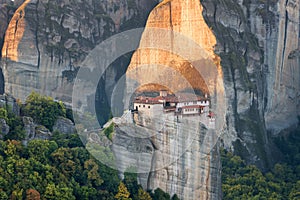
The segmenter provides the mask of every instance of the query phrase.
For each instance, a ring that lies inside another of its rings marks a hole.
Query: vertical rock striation
[[[206,24],[202,15],[203,8],[199,1],[191,0],[165,0],[160,3],[150,14],[138,48],[133,55],[127,71],[127,87],[139,90],[158,90],[165,87],[175,93],[190,90],[199,91],[203,94],[208,92],[219,107],[225,108],[223,79],[220,58],[213,52],[216,44],[216,39],[212,31]],[[150,167],[153,171],[148,174],[140,174],[139,181],[145,188],[153,190],[159,187],[172,195],[176,193],[181,199],[221,199],[220,162],[217,142],[219,136],[209,131],[200,124],[199,119],[189,118],[179,118],[172,114],[147,117],[141,114],[137,123],[152,130],[156,130],[158,134],[150,138],[154,151]],[[217,110],[219,119],[223,117],[222,109]],[[132,83],[131,78],[137,82]],[[127,163],[123,160],[123,165]]]
[[[266,30],[264,45],[265,49],[264,54],[265,58],[264,63],[268,67],[270,75],[267,77],[268,89],[267,87],[268,95],[267,93],[268,100],[265,115],[267,129],[272,130],[276,135],[282,128],[287,128],[292,125],[297,124],[297,115],[299,115],[300,77],[300,65],[299,56],[300,44],[299,40],[300,36],[300,5],[299,1],[292,0],[282,1],[282,0],[278,2],[277,7],[278,12],[275,16],[275,23],[278,25],[269,29],[271,30]],[[272,52],[272,46],[274,50]]]
[[[26,0],[16,11],[10,22],[6,31],[6,35],[2,51],[2,56],[7,59],[9,59],[13,61],[18,61],[18,48],[22,38],[23,38],[24,33],[26,25],[25,19],[25,9],[28,4],[31,0]]]
[[[188,84],[184,85],[180,80],[169,76],[162,76],[161,81],[170,86],[176,91],[184,90],[188,86],[208,93],[215,89],[217,93],[226,92],[226,102],[219,99],[214,102],[227,108],[226,125],[222,137],[223,145],[227,148],[232,148],[250,163],[256,164],[264,170],[274,162],[274,150],[271,139],[285,129],[297,124],[297,115],[300,115],[299,101],[300,71],[299,23],[300,3],[296,0],[176,0],[163,0],[150,14],[145,32],[142,37],[140,47],[132,57],[128,72],[137,72],[139,81],[147,79],[151,75],[163,74],[161,66],[169,66],[175,74],[180,74]],[[22,100],[33,90],[70,103],[73,83],[78,70],[93,48],[114,33],[144,25],[147,15],[158,1],[138,0],[131,1],[119,0],[106,1],[42,0],[10,1],[0,0],[0,43],[2,47],[1,67],[5,77],[5,91]],[[177,193],[185,199],[220,198],[219,160],[216,146],[204,159],[199,151],[201,139],[195,141],[192,151],[185,154],[172,165],[162,170],[140,178],[143,185],[152,189],[160,187],[171,193]],[[157,35],[147,34],[147,28],[162,28],[180,33],[202,47],[202,51],[196,52],[191,51],[190,57],[201,59],[189,60],[178,54],[159,49],[151,49],[146,47],[159,43],[172,49],[176,41],[171,34],[164,40]],[[112,91],[117,79],[126,71],[128,59],[116,63],[104,73],[101,87],[108,95]],[[201,68],[194,68],[204,63],[217,66],[217,79],[205,80],[204,72],[198,73]],[[159,149],[166,155],[170,144],[166,143]],[[140,67],[151,65],[151,69],[144,73]],[[157,138],[157,143],[162,143],[168,140]],[[101,102],[110,97],[100,97]],[[154,166],[161,161],[149,163]],[[0,85],[4,82],[0,77]],[[3,38],[5,34],[5,45]]]
[[[31,91],[35,90],[42,94],[48,95],[66,102],[71,102],[72,88],[73,82],[78,70],[88,54],[96,45],[115,33],[132,28],[143,26],[146,18],[149,12],[157,2],[155,0],[151,1],[138,0],[128,1],[124,0],[104,1],[89,0],[79,1],[70,0],[63,1],[57,0],[53,1],[45,0],[25,0],[21,5],[16,1],[1,5],[8,9],[9,6],[17,8],[9,24],[5,34],[5,43],[2,49],[2,61],[1,66],[5,80],[5,92],[10,93],[17,98],[24,100]],[[118,67],[113,67],[112,70],[107,72],[109,77],[112,77],[112,81],[119,75],[118,71]]]
[[[234,148],[238,154],[242,155],[249,163],[253,163],[264,169],[270,166],[275,161],[274,152],[276,149],[272,146],[271,138],[275,136],[282,130],[293,126],[297,124],[297,115],[299,115],[299,88],[300,84],[299,41],[299,1],[292,0],[258,1],[246,1],[200,0],[205,8],[203,13],[206,21],[212,27],[217,39],[216,53],[221,56],[221,63],[224,75],[224,81],[228,105],[227,110],[227,128],[224,134],[223,139],[224,145],[228,148]]]

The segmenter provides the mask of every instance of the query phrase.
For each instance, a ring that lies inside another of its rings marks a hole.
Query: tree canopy
[[[295,200],[300,198],[300,142],[299,129],[290,134],[288,137],[281,137],[276,139],[277,147],[283,152],[284,160],[280,163],[275,164],[271,170],[265,173],[261,172],[255,165],[248,165],[238,156],[233,155],[232,153],[225,150],[221,150],[222,170],[222,184],[223,198],[224,200],[245,199],[288,199]]]
[[[39,94],[33,91],[27,98],[25,104],[22,108],[22,112],[24,115],[32,117],[36,123],[43,125],[49,129],[51,131],[54,124],[60,115],[61,116],[66,117],[66,109],[63,103],[59,101],[59,102],[54,101],[52,97],[46,97]]]

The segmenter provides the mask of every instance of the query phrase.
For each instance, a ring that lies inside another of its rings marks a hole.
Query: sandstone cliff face
[[[183,90],[189,86],[184,84],[180,84],[179,78],[173,73],[171,77],[169,70],[162,71],[162,67],[170,67],[181,76],[188,81],[192,88],[201,90],[205,93],[209,93],[210,88],[203,76],[206,73],[201,74],[201,68],[209,63],[196,63],[194,62],[204,60],[209,58],[212,62],[217,62],[219,58],[214,53],[213,48],[216,44],[216,39],[209,27],[206,24],[202,16],[202,7],[198,1],[180,1],[175,0],[171,1],[162,1],[150,14],[146,25],[146,29],[142,36],[139,48],[134,54],[128,68],[128,72],[135,71],[140,74],[140,77],[133,77],[141,82],[147,82],[146,79],[161,73],[160,79],[167,79],[164,81],[165,87],[173,88],[176,91]],[[148,66],[151,68],[146,72],[139,72],[139,66]],[[195,49],[192,45],[190,46],[189,42],[195,42],[196,45],[199,45],[199,49]],[[176,89],[172,86],[176,83]],[[183,50],[184,46],[188,46],[187,48]],[[147,86],[142,88],[147,90]],[[185,51],[189,51],[188,55]]]
[[[208,24],[215,33],[217,40],[216,52],[221,58],[221,63],[224,75],[224,80],[228,105],[227,112],[227,128],[224,134],[223,140],[226,147],[231,148],[233,140],[235,150],[250,162],[256,164],[262,168],[266,167],[274,161],[274,156],[270,153],[274,151],[270,139],[284,129],[297,124],[297,115],[299,115],[299,94],[300,76],[299,49],[299,1],[290,0],[286,1],[281,0],[276,1],[228,1],[216,0],[212,1],[202,0],[202,4],[205,8],[203,13]]]
[[[0,119],[0,128],[1,134],[0,135],[0,139],[4,139],[2,138],[9,133],[9,126],[7,124],[5,119]]]
[[[24,124],[25,136],[23,141],[21,142],[25,145],[27,145],[29,141],[36,139],[47,140],[51,139],[52,135],[53,135],[47,128],[41,125],[36,124],[32,118],[31,117],[23,116],[22,119]],[[58,118],[53,127],[53,133],[57,131],[62,134],[72,134],[76,133],[75,126],[72,121],[66,118],[61,117],[59,118]]]
[[[139,112],[136,117],[136,124],[131,124],[117,123],[115,126],[112,149],[114,153],[116,162],[117,169],[123,172],[133,166],[138,175],[138,182],[146,189],[154,190],[159,187],[172,195],[177,194],[180,199],[221,199],[221,189],[220,160],[218,150],[218,138],[213,130],[209,130],[201,122],[200,117],[176,117],[173,113],[162,115],[160,112],[153,116],[149,116],[145,113]]]
[[[210,56],[216,57],[211,48],[216,44],[214,51],[221,57],[221,69],[219,74],[224,75],[218,77],[225,86],[226,96],[226,102],[222,102],[226,109],[226,125],[223,130],[222,139],[223,145],[234,150],[245,158],[249,163],[253,163],[264,169],[272,165],[275,160],[274,154],[276,150],[272,143],[272,138],[282,130],[297,124],[297,115],[299,115],[299,88],[300,84],[299,41],[299,1],[242,1],[238,2],[217,0],[211,1],[201,0],[204,10],[204,16],[207,23],[211,28],[216,37],[216,43],[213,37],[206,37],[212,33],[207,30],[205,23],[199,26],[195,20],[200,14],[196,10],[202,10],[195,1],[163,1],[150,13],[145,32],[142,37],[140,47],[134,54],[127,72],[130,78],[137,79],[139,83],[149,83],[160,80],[161,85],[168,86],[173,90],[180,89],[181,82],[164,75],[164,71],[162,66],[169,66],[182,73],[193,88],[200,88],[205,91],[201,78],[196,81],[198,85],[194,84],[187,73],[188,65],[182,68],[177,66],[184,66],[183,59],[164,51],[146,48],[160,38],[164,46],[168,46],[168,42],[172,41],[172,37],[166,39],[160,35],[154,36],[147,33],[147,28],[159,27],[175,30],[187,35],[195,41],[199,42]],[[156,177],[158,186],[162,183],[169,184],[169,182],[160,177]],[[158,72],[163,74],[159,79],[148,78],[155,76]],[[143,67],[138,66],[148,65],[148,70]],[[186,18],[182,19],[182,12]],[[148,88],[144,85],[143,90]],[[174,182],[173,186],[179,184]],[[172,192],[165,186],[166,190]],[[183,12],[187,8],[188,12]]]
[[[201,44],[206,56],[213,58],[213,62],[218,66],[218,88],[224,84],[226,95],[226,102],[221,103],[227,109],[226,122],[222,137],[223,145],[227,148],[232,148],[250,162],[256,164],[262,168],[266,168],[274,161],[272,144],[270,139],[284,129],[296,124],[299,113],[299,87],[300,83],[299,60],[300,53],[299,46],[299,0],[254,0],[250,1],[246,0],[235,1],[231,0],[196,0],[192,1],[166,0],[154,9],[149,18],[147,27],[154,27],[167,28],[182,33],[197,43]],[[85,1],[81,2],[65,1],[37,1],[31,0],[25,8],[25,16],[19,12],[15,13],[15,19],[24,19],[25,28],[16,29],[22,32],[14,34],[16,20],[12,21],[11,30],[6,30],[17,36],[23,34],[17,49],[3,47],[2,69],[6,80],[6,90],[22,100],[33,89],[45,94],[70,102],[70,97],[73,79],[86,56],[97,44],[114,33],[130,28],[132,23],[143,21],[154,4],[153,1],[140,0],[131,5],[125,1]],[[193,87],[211,91],[200,76],[196,79],[192,76],[196,71],[192,69],[194,62],[190,62],[178,55],[169,54],[164,51],[139,50],[133,55],[129,71],[138,70],[137,65],[148,65],[152,61],[156,61],[156,65],[173,66],[174,71],[184,74],[185,79],[190,81]],[[149,187],[154,188],[160,186],[172,192],[174,187],[180,188],[184,190],[185,186],[178,186],[178,181],[168,179],[163,175],[153,175],[157,177],[150,180]],[[118,64],[106,71],[107,82],[101,86],[109,94],[117,76],[125,72],[126,66],[121,71]],[[209,172],[213,178],[217,173],[218,165],[211,162],[210,166],[206,165],[205,169],[216,169]],[[10,19],[6,12],[8,7],[1,4],[0,19]],[[145,43],[147,35],[141,40],[141,47],[150,45]],[[218,196],[217,188],[209,194]],[[137,79],[145,81],[146,76],[141,75]],[[218,154],[214,151],[211,155],[216,157],[217,162]],[[9,55],[17,55],[16,61]],[[173,80],[165,79],[167,85]],[[196,21],[188,21],[195,18],[200,20]],[[202,17],[202,6],[205,23]],[[218,64],[219,56],[222,64]],[[199,183],[194,182],[192,188]],[[20,6],[22,2],[14,4]],[[187,162],[193,158],[188,157]]]
[[[2,60],[2,49],[4,41],[5,33],[7,29],[7,27],[11,18],[14,13],[15,8],[14,7],[12,1],[7,0],[3,0],[1,1],[0,2],[0,22],[1,20],[0,27],[0,49],[1,47],[0,54],[0,60]],[[4,79],[2,71],[2,69],[1,67],[0,74],[0,94],[3,94],[4,92]]]
[[[71,103],[72,83],[81,64],[91,50],[102,41],[113,34],[126,29],[139,27],[144,25],[146,16],[156,2],[154,1],[137,0],[129,1],[69,1],[27,0],[22,2],[14,2],[14,6],[18,8],[15,12],[10,22],[6,31],[4,44],[2,50],[2,67],[5,80],[5,91],[22,100],[33,90],[35,90],[43,94],[52,96]],[[116,66],[111,73],[114,80],[117,73],[118,68]],[[1,6],[7,8],[7,4],[1,4]]]
[[[53,127],[53,132],[58,131],[63,134],[72,134],[76,133],[76,129],[74,124],[71,120],[66,118],[61,117],[59,118],[58,118]]]
[[[175,93],[190,90],[200,90],[203,94],[208,92],[212,100],[212,109],[216,111],[219,119],[218,128],[223,126],[224,111],[226,107],[222,71],[218,56],[213,52],[217,41],[212,31],[205,22],[202,14],[203,8],[199,1],[189,0],[167,0],[161,2],[150,14],[139,47],[133,55],[127,71],[127,88],[129,88],[128,97],[133,92],[132,88],[139,90],[158,90],[164,87]],[[214,146],[218,139],[218,134],[209,131],[199,125],[200,119],[186,118],[177,119],[172,112],[168,117],[157,113],[158,116],[145,116],[139,112],[139,117],[136,123],[151,130],[155,130],[159,133],[149,139],[153,145],[150,166],[146,167],[154,170],[148,174],[140,174],[140,184],[149,189],[161,188],[171,194],[176,194],[182,199],[221,199],[220,171],[218,146]],[[126,159],[118,165],[126,165]],[[150,160],[149,155],[144,158]]]

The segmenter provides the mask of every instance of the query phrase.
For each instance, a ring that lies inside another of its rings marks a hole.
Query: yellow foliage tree
[[[152,200],[152,199],[149,193],[145,191],[141,188],[139,188],[138,193],[138,199],[141,200]]]
[[[118,192],[115,196],[115,199],[120,200],[131,200],[131,198],[129,198],[130,194],[128,190],[123,182],[120,182],[119,186],[118,187]]]

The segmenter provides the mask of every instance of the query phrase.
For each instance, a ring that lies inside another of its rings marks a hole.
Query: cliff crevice
[[[136,0],[128,2],[127,0],[105,2],[84,0],[80,2],[70,1],[28,0],[19,6],[18,2],[10,2],[1,6],[11,11],[10,7],[16,7],[14,14],[10,21],[5,33],[5,41],[2,50],[2,57],[7,59],[2,61],[1,66],[5,79],[5,92],[10,93],[17,98],[24,100],[29,93],[33,90],[45,95],[49,95],[53,97],[70,103],[72,94],[72,81],[76,73],[91,50],[104,40],[114,34],[132,28],[136,28],[144,25],[149,12],[157,2],[155,1]],[[122,76],[117,72],[118,68],[116,67],[107,73],[113,72],[112,76]],[[114,77],[110,82],[114,82],[119,77]],[[70,77],[65,77],[65,75],[70,75]]]
[[[25,19],[25,10],[26,6],[30,3],[30,0],[26,0],[16,11],[9,24],[7,29],[3,47],[2,52],[2,56],[6,58],[15,61],[19,60],[18,59],[18,49],[19,43],[20,43],[23,36],[26,24]]]
[[[220,58],[214,53],[214,48],[217,43],[215,36],[210,28],[206,23],[202,15],[203,8],[200,1],[188,0],[167,0],[162,2],[153,9],[149,16],[137,50],[133,54],[131,61],[126,73],[127,77],[127,89],[135,88],[139,91],[158,91],[164,87],[176,94],[184,91],[195,92],[200,91],[200,95],[209,94],[214,104],[218,105],[216,112],[221,120],[224,114],[222,110],[226,107],[224,97],[223,73]],[[159,187],[172,195],[176,194],[182,199],[221,199],[219,155],[218,151],[218,133],[211,132],[198,123],[197,119],[181,118],[169,114],[149,117],[141,115],[139,119],[139,124],[152,130],[159,130],[159,122],[166,123],[160,132],[151,138],[156,147],[156,152],[153,156],[150,166],[153,170],[145,181],[144,174],[139,180],[142,185],[148,189],[153,190]],[[177,150],[182,151],[182,155],[176,160]],[[174,162],[167,162],[175,158]],[[217,125],[222,126],[222,122]],[[135,80],[133,84],[131,80]]]
[[[238,154],[242,155],[250,163],[254,163],[261,168],[265,169],[273,164],[276,159],[271,152],[276,150],[272,144],[272,137],[275,137],[280,131],[297,124],[297,116],[299,113],[299,60],[295,56],[292,61],[287,59],[290,54],[299,48],[299,3],[296,1],[241,1],[238,3],[231,1],[224,1],[220,0],[210,1],[203,0],[201,1],[205,8],[204,13],[205,20],[212,28],[217,38],[216,53],[221,56],[222,61],[221,65],[224,72],[224,79],[228,103],[227,114],[227,129],[224,133],[223,140],[225,147],[232,148],[231,141],[234,141],[234,148]]]

